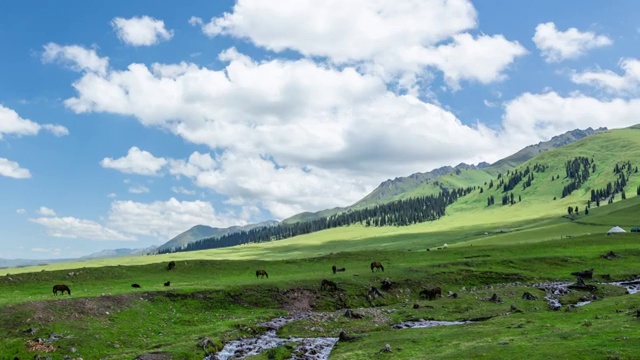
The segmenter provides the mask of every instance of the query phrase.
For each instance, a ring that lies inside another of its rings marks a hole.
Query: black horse
[[[370,266],[373,273],[374,269],[383,271],[384,273],[384,268],[381,262],[380,262],[374,261],[376,262],[372,262]]]
[[[265,278],[264,277],[268,278],[269,277],[267,272],[266,271],[261,269],[262,270],[256,270],[256,278],[261,277]]]
[[[60,291],[63,296],[65,291],[69,294],[67,295],[71,295],[71,293],[70,289],[67,285],[61,284],[59,285],[54,285],[53,288],[53,294],[56,295]]]
[[[131,285],[131,287],[136,288],[141,288],[141,285],[140,285],[136,283],[135,283]]]
[[[175,261],[170,261],[167,266],[167,270],[172,270],[174,269],[176,265]]]
[[[337,272],[343,272],[347,269],[343,267],[344,268],[337,268],[337,266],[333,265],[332,268],[333,273],[335,274]]]
[[[170,286],[170,281],[168,281],[164,283],[164,286]]]

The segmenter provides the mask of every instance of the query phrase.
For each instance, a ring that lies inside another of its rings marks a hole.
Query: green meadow
[[[279,337],[337,337],[342,330],[352,339],[338,342],[329,359],[521,359],[640,359],[640,319],[635,316],[640,308],[640,294],[626,294],[624,288],[609,283],[640,278],[640,233],[606,234],[614,224],[627,229],[640,225],[640,197],[636,196],[640,175],[632,171],[628,178],[626,200],[617,195],[612,204],[591,205],[588,214],[584,213],[591,189],[600,189],[616,179],[613,169],[616,163],[640,159],[640,130],[633,128],[602,133],[539,155],[516,168],[543,164],[546,171],[535,173],[535,181],[525,189],[518,185],[513,192],[518,201],[508,206],[498,205],[503,190],[486,186],[491,181],[498,182],[495,169],[460,171],[408,191],[406,197],[435,193],[436,186],[477,188],[448,207],[446,215],[438,220],[404,227],[368,227],[357,225],[332,229],[283,240],[218,249],[160,255],[90,260],[0,270],[0,358],[32,359],[38,355],[55,359],[133,359],[141,355],[155,353],[158,359],[200,359],[221,349],[226,341],[256,336],[267,330],[261,322],[295,312],[312,313],[311,318],[292,321],[279,330]],[[585,281],[596,290],[575,290],[560,296],[561,309],[552,310],[537,283],[577,281],[572,272],[594,269],[594,277]],[[564,178],[565,162],[577,156],[592,157],[598,168],[581,187],[563,199],[559,194],[569,181]],[[421,319],[448,321],[478,320],[467,324],[417,329],[393,329],[394,324]],[[256,359],[286,359],[297,353],[294,341],[252,357]],[[392,287],[381,291],[384,297],[371,297],[368,290],[388,277]],[[440,286],[443,296],[430,301],[420,295],[421,291]],[[68,284],[72,295],[52,295],[54,284]],[[369,265],[373,261],[383,262],[385,272],[372,272]],[[337,289],[321,289],[322,279],[335,282]],[[256,269],[267,270],[269,278],[256,278]],[[351,309],[362,318],[344,317],[345,309]],[[347,271],[332,274],[331,266],[345,267]],[[536,301],[521,298],[525,291],[535,295]],[[495,196],[497,205],[487,206],[487,196]],[[568,215],[567,207],[579,207],[579,213]],[[174,270],[166,270],[169,260],[177,262]],[[488,301],[495,294],[502,302]],[[601,257],[614,251],[616,258]],[[587,300],[592,302],[584,306],[573,306]],[[380,352],[388,344],[391,352]]]

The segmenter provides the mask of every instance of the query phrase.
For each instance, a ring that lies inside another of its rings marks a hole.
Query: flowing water
[[[282,317],[276,318],[262,324],[269,329],[265,333],[256,337],[231,341],[225,344],[224,348],[220,351],[214,354],[208,356],[203,360],[215,360],[242,359],[259,354],[269,349],[293,342],[298,344],[293,353],[292,360],[300,360],[304,359],[313,360],[325,360],[329,358],[331,351],[337,342],[338,338],[323,337],[313,338],[298,338],[292,337],[284,339],[277,336],[277,330],[289,322],[301,319],[307,317],[307,315],[295,315],[297,316]]]

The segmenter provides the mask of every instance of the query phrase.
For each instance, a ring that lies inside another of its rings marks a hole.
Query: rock
[[[507,345],[510,343],[507,341],[502,341],[498,343],[501,345]]]
[[[488,301],[494,302],[497,303],[501,303],[503,302],[501,298],[495,293],[494,293]]]
[[[77,351],[77,349],[73,347],[71,348],[70,349],[71,354],[72,353],[76,353]]]
[[[348,336],[344,331],[341,331],[339,335],[339,341],[350,341],[355,339],[355,337]]]
[[[379,353],[387,353],[392,352],[392,350],[390,344],[386,344],[383,349],[380,350]]]
[[[413,306],[413,309],[419,309],[420,307],[421,306],[417,303],[416,302]]]
[[[525,292],[522,296],[522,299],[529,300],[537,300],[538,298],[529,292]]]

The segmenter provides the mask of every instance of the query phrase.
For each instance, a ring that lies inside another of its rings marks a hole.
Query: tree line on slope
[[[459,198],[468,194],[473,191],[475,187],[460,188],[452,190],[441,187],[441,191],[436,195],[421,196],[382,204],[358,210],[351,210],[315,220],[260,228],[200,240],[189,244],[185,248],[175,249],[166,249],[159,253],[164,253],[199,250],[232,246],[249,243],[258,243],[284,239],[296,236],[333,228],[357,224],[365,226],[405,226],[423,222],[436,220],[445,215],[445,210],[447,206],[453,203]]]

